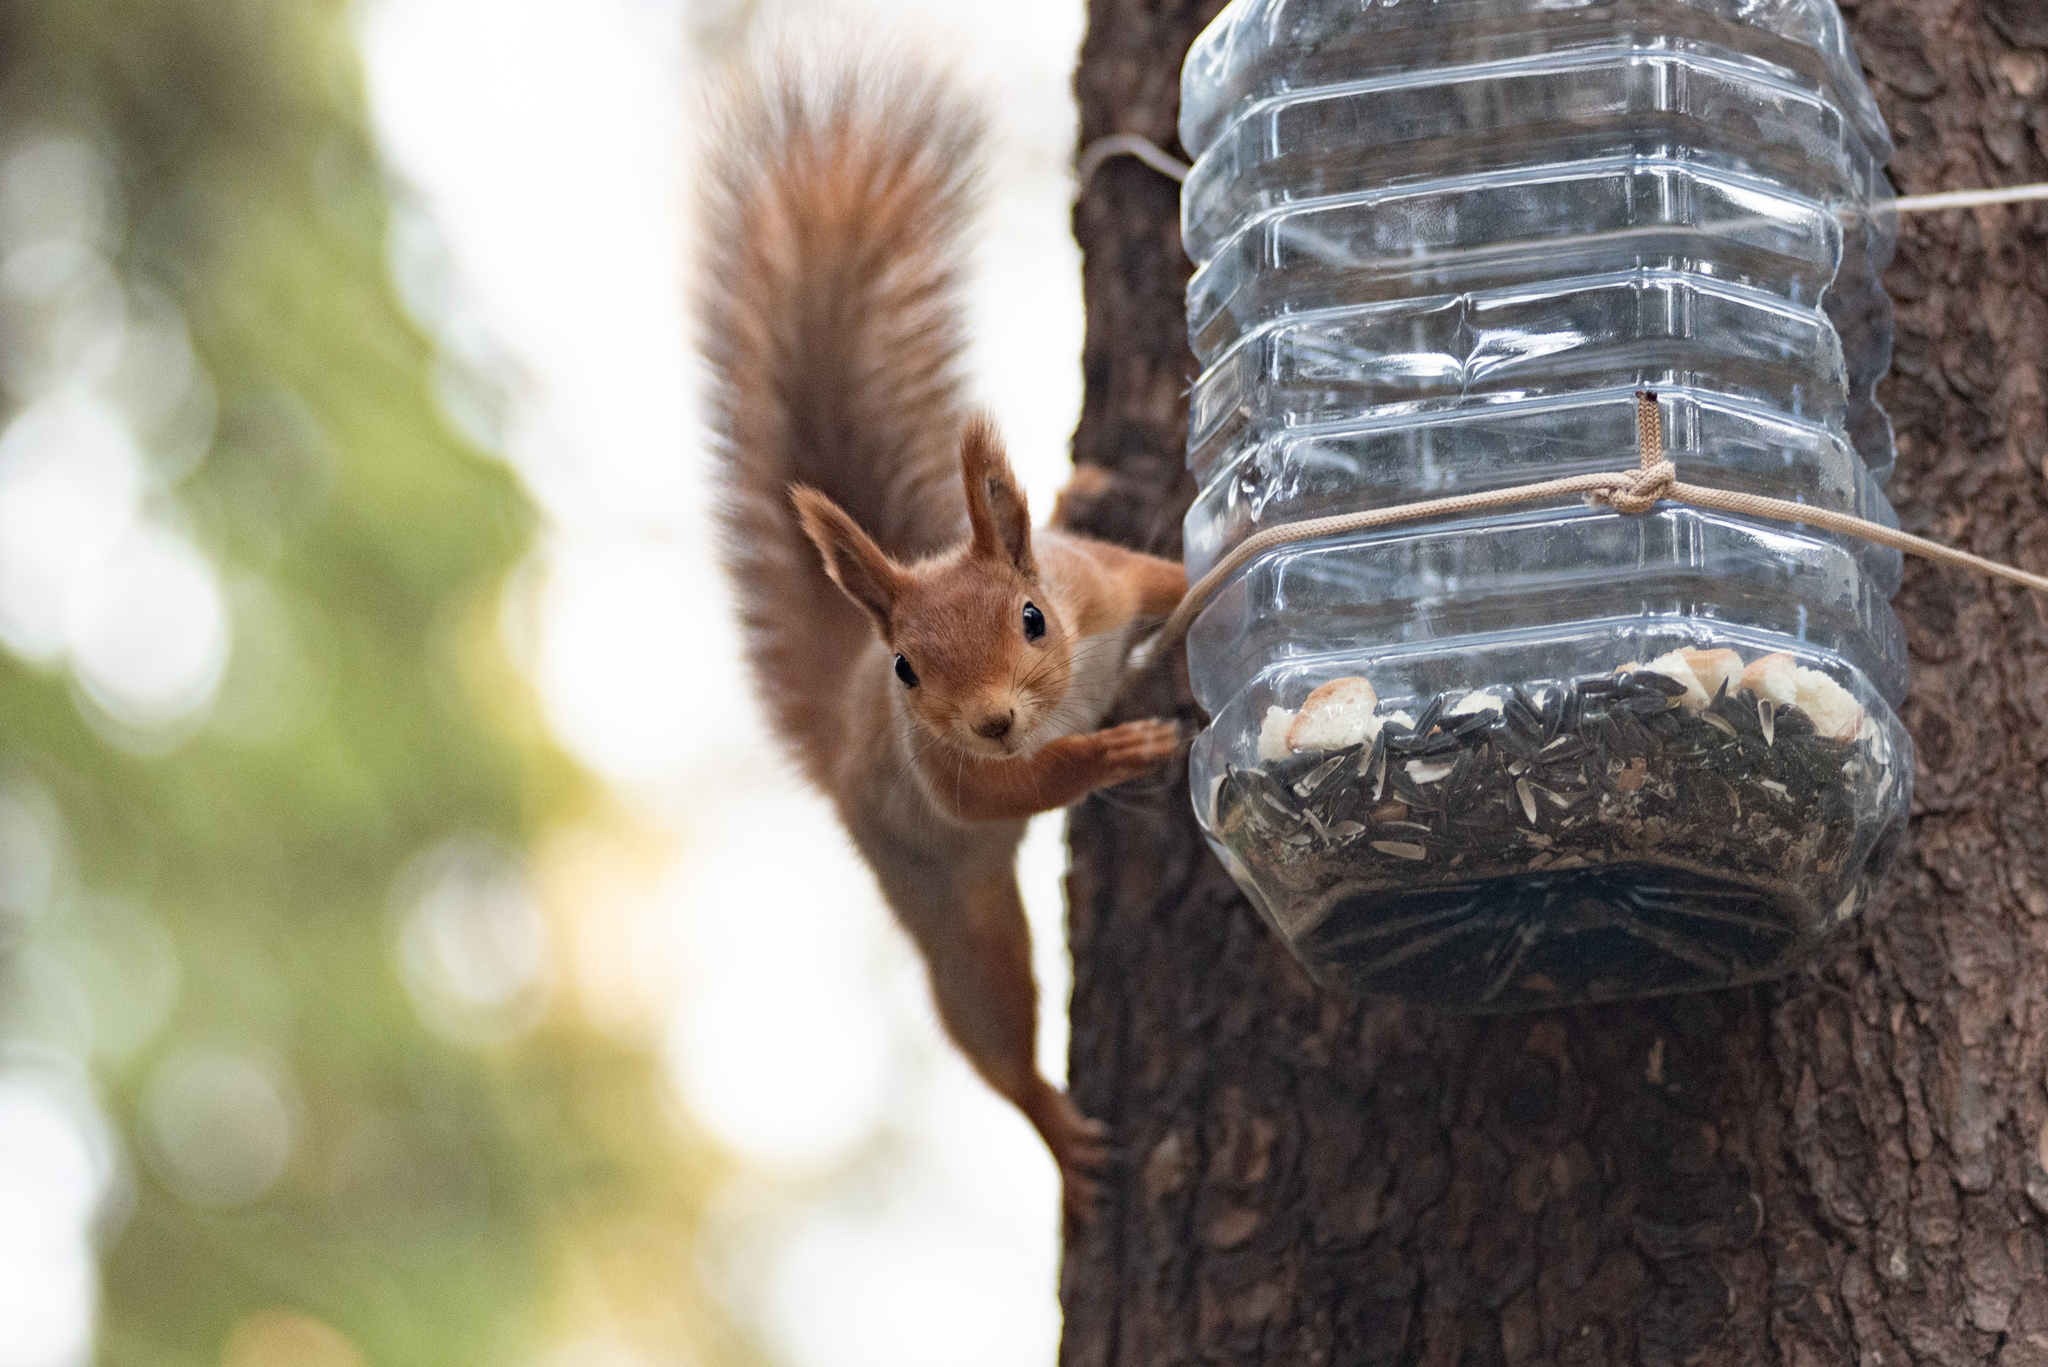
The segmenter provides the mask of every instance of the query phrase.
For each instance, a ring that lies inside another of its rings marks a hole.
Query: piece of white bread
[[[1296,713],[1276,705],[1269,707],[1260,731],[1257,747],[1257,758],[1264,763],[1286,759],[1290,753],[1286,743],[1288,730],[1296,718]]]
[[[1863,720],[1863,710],[1845,688],[1820,671],[1796,666],[1793,672],[1796,680],[1796,705],[1805,712],[1820,734],[1842,741],[1854,740]]]
[[[1680,652],[1710,702],[1725,687],[1730,695],[1737,691],[1744,666],[1741,657],[1735,650],[1723,648],[1710,650],[1690,649]]]
[[[1333,750],[1368,741],[1376,736],[1382,724],[1375,714],[1378,701],[1376,691],[1366,678],[1352,676],[1328,681],[1310,694],[1285,734],[1285,746],[1296,753]]]
[[[1760,700],[1768,700],[1780,705],[1798,703],[1797,665],[1789,654],[1777,652],[1760,657],[1749,663],[1742,673],[1737,686],[1754,692]]]

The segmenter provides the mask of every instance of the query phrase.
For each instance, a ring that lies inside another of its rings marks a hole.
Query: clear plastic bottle
[[[1887,135],[1829,0],[1235,0],[1197,41],[1183,70],[1182,141],[1198,158],[1183,193],[1190,335],[1204,368],[1192,398],[1188,461],[1201,489],[1185,526],[1191,577],[1257,530],[1309,517],[1627,466],[1633,458],[1637,390],[1654,390],[1681,480],[1814,503],[1896,525],[1880,488],[1892,465],[1891,429],[1872,393],[1890,358],[1892,309],[1877,279],[1891,251]],[[1910,798],[1911,750],[1893,710],[1907,685],[1902,634],[1887,602],[1899,585],[1899,555],[1857,539],[1668,504],[1639,518],[1568,502],[1283,546],[1249,564],[1202,612],[1187,646],[1197,696],[1215,720],[1194,749],[1195,804],[1214,846],[1261,911],[1322,981],[1478,1009],[1510,1009],[1731,984],[1783,972],[1862,905],[1899,843]]]

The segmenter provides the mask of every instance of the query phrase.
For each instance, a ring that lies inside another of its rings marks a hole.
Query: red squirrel
[[[890,906],[923,955],[943,1026],[984,1079],[1028,1117],[1059,1163],[1068,1213],[1085,1219],[1107,1151],[1105,1129],[1038,1073],[1035,987],[1014,858],[1028,818],[1145,774],[1176,750],[1175,725],[1145,720],[1097,730],[1117,690],[1136,623],[1168,614],[1187,588],[1181,564],[1050,528],[1036,530],[993,423],[965,409],[960,378],[962,237],[973,207],[981,118],[971,103],[929,77],[851,65],[827,75],[786,65],[735,92],[717,140],[709,191],[702,324],[725,513],[724,557],[739,599],[747,654],[771,724],[809,779],[829,796]]]

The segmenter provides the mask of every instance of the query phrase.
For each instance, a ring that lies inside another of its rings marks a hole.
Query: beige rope
[[[2048,578],[1843,513],[1789,501],[1683,483],[1662,450],[1661,419],[1655,394],[1644,390],[1637,395],[1640,461],[1636,470],[1567,477],[1506,488],[1299,521],[1269,528],[1245,539],[1190,588],[1157,636],[1145,644],[1146,660],[1156,660],[1182,638],[1208,599],[1244,565],[1274,547],[1400,523],[1456,516],[1575,495],[1628,515],[1647,514],[1662,500],[1740,515],[1802,524],[1851,535],[1928,558],[1968,567],[2048,594]]]
[[[1094,140],[1083,149],[1076,163],[1076,179],[1084,191],[1100,166],[1110,158],[1125,155],[1132,156],[1159,173],[1178,182],[1184,182],[1191,169],[1189,164],[1172,156],[1150,140],[1135,134],[1112,134]]]
[[[1933,193],[1901,197],[1872,206],[1874,211],[1881,212],[1887,208],[1896,213],[1907,214],[2041,200],[2048,199],[2048,183],[2035,183],[2009,187]]]

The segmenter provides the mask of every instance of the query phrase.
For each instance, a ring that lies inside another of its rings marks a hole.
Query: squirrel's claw
[[[1181,735],[1178,722],[1151,719],[1124,723],[1095,733],[1104,767],[1112,772],[1107,783],[1123,782],[1142,776],[1159,763],[1173,756],[1180,745]]]
[[[1083,1229],[1093,1224],[1101,1205],[1103,1184],[1096,1178],[1083,1173],[1062,1169],[1063,1212],[1065,1223],[1069,1230]]]
[[[1068,1094],[1048,1086],[1041,1102],[1032,1109],[1031,1119],[1050,1149],[1060,1169],[1066,1218],[1073,1225],[1084,1226],[1091,1222],[1099,1206],[1103,1185],[1101,1179],[1115,1158],[1107,1124],[1081,1114]]]

